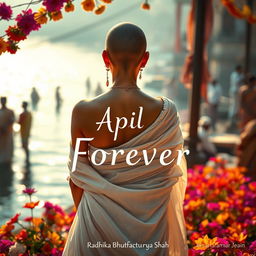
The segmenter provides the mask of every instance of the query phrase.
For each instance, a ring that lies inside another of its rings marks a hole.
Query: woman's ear
[[[107,68],[108,67],[110,66],[110,62],[108,54],[109,53],[105,50],[103,50],[102,55],[103,60]]]
[[[146,65],[148,61],[149,57],[149,53],[150,52],[146,51],[143,56],[143,57],[141,61],[140,68],[144,68]]]

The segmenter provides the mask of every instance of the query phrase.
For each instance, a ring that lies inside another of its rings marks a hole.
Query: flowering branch
[[[57,21],[63,18],[63,14],[62,11],[64,8],[65,12],[72,12],[76,9],[73,3],[74,0],[31,0],[28,2],[12,6],[8,5],[4,2],[0,2],[0,20],[7,20],[5,21],[15,20],[16,24],[7,28],[4,35],[0,36],[0,55],[5,52],[8,52],[14,55],[19,48],[18,43],[26,39],[32,31],[36,31],[40,29],[42,25],[46,24],[49,20],[52,21]],[[106,9],[108,4],[112,4],[113,0],[82,0],[81,5],[82,9],[87,12],[94,12],[94,14],[99,15],[103,13]],[[23,10],[13,19],[13,9],[18,7],[22,7],[26,6],[25,10]],[[43,4],[38,10],[39,11],[33,12],[30,8],[31,5],[35,5],[41,3]],[[144,2],[141,6],[144,10],[149,10],[150,6],[148,0],[144,0]]]
[[[25,6],[29,4],[32,5],[41,3],[43,0],[38,0],[36,1],[32,1],[29,3],[24,3],[16,5],[11,7],[13,9],[19,7]]]

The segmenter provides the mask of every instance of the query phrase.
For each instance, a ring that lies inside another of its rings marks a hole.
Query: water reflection
[[[14,175],[11,164],[9,163],[0,163],[0,177],[1,175],[0,184],[0,204],[2,204],[3,199],[8,201],[8,197],[9,199],[12,192],[13,178]]]

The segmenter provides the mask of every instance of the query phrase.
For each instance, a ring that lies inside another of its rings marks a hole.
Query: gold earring
[[[109,74],[108,73],[110,69],[107,67],[106,68],[106,74],[107,78],[106,83],[107,88],[109,85]]]
[[[143,69],[141,67],[139,75],[139,79],[142,79],[142,73]]]

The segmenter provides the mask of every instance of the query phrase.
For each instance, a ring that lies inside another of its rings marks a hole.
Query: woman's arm
[[[76,209],[78,209],[79,204],[81,200],[84,190],[79,187],[75,185],[71,179],[69,179],[69,184],[71,191],[73,199]]]
[[[83,134],[80,129],[81,125],[80,123],[82,118],[83,113],[82,112],[83,108],[82,103],[78,103],[74,108],[72,113],[71,128],[71,132],[72,146],[74,150],[76,143],[76,139],[84,137]],[[84,190],[73,183],[71,179],[69,179],[69,183],[73,199],[76,208],[78,208],[80,202],[83,194]],[[84,142],[80,144],[79,152],[80,151],[87,151],[88,147],[87,143]]]

